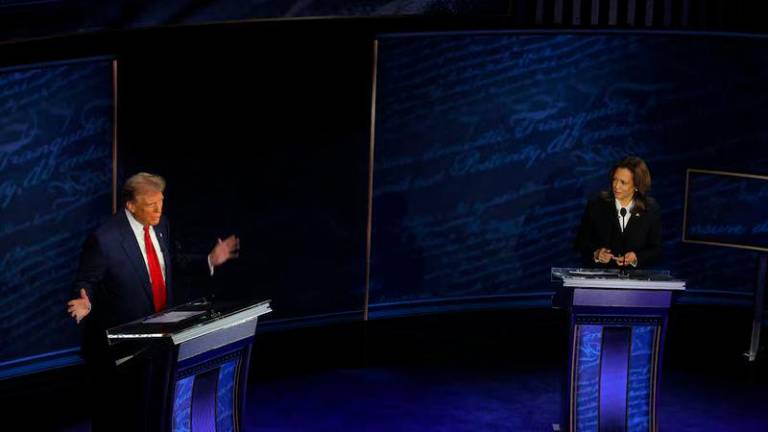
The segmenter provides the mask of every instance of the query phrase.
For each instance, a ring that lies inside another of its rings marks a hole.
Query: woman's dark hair
[[[651,188],[651,177],[650,172],[645,162],[640,158],[636,156],[628,156],[615,164],[611,169],[609,173],[609,177],[612,182],[616,170],[620,168],[624,168],[628,170],[632,173],[635,190],[634,198],[635,204],[635,208],[640,212],[646,212],[648,205],[648,195]],[[613,198],[613,191],[604,191],[600,194],[604,199],[609,200]]]

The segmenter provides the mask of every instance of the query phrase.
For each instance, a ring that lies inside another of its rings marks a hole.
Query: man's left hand
[[[223,264],[230,259],[236,259],[239,255],[240,241],[238,237],[232,235],[223,240],[219,239],[216,245],[210,253],[209,258],[211,265],[215,267]]]
[[[90,313],[91,309],[91,304],[89,298],[85,289],[80,289],[80,298],[71,300],[67,304],[68,307],[67,311],[76,321],[79,324],[83,318],[84,318]]]

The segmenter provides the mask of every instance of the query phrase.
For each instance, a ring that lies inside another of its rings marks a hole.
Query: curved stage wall
[[[664,258],[658,265],[689,281],[688,299],[719,302],[749,300],[756,272],[754,252],[681,244],[686,168],[699,167],[766,174],[768,157],[763,119],[768,112],[768,40],[721,36],[637,34],[505,34],[389,35],[379,38],[375,136],[371,308],[426,308],[432,301],[437,309],[457,298],[465,302],[545,300],[549,293],[549,267],[579,265],[572,244],[586,202],[594,193],[609,187],[608,169],[626,154],[637,154],[647,161],[653,176],[652,193],[662,206]]]
[[[72,284],[81,246],[87,234],[111,214],[113,173],[113,68],[111,59],[91,59],[69,62],[44,64],[0,70],[0,336],[0,378],[13,369],[22,372],[39,363],[57,366],[74,360],[66,357],[79,342],[78,332],[66,310],[66,302],[72,294]]]
[[[549,267],[575,265],[572,241],[586,198],[607,185],[608,166],[626,153],[637,153],[648,161],[654,177],[654,193],[663,208],[665,260],[659,265],[688,280],[689,291],[680,301],[727,303],[748,302],[755,274],[755,252],[680,243],[686,167],[766,174],[768,155],[761,123],[767,107],[768,41],[762,38],[715,35],[511,33],[380,34],[386,23],[321,21],[250,23],[105,34],[3,47],[3,65],[111,53],[120,62],[120,86],[118,182],[136,171],[156,171],[169,179],[166,207],[184,254],[207,253],[218,235],[240,234],[243,246],[239,260],[218,269],[213,290],[239,298],[272,299],[275,312],[263,328],[362,319],[366,295],[365,271],[374,39],[378,39],[369,310],[372,318],[428,311],[464,310],[476,307],[545,306],[550,292]],[[4,311],[2,363],[68,349],[77,343],[76,329],[64,311],[82,238],[109,213],[111,196],[112,78],[110,60],[68,64],[64,73],[79,78],[37,100],[30,82],[26,97],[7,72],[0,73],[0,110],[28,104],[0,126],[0,257]],[[59,139],[69,143],[57,160],[69,167],[19,195],[11,190],[41,172],[46,145]],[[67,199],[88,195],[82,203],[60,202],[59,186],[68,186]],[[54,260],[37,253],[41,244],[57,251]],[[79,129],[98,119],[99,129],[90,136]],[[26,220],[40,221],[26,233],[14,229]]]

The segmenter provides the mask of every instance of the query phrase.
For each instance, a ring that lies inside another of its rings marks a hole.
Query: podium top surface
[[[166,338],[177,344],[213,332],[226,328],[243,324],[271,311],[269,300],[256,303],[210,302],[202,299],[175,307],[141,319],[112,328],[107,331],[107,337],[111,343],[123,340],[149,339],[153,338],[158,339]]]
[[[556,282],[562,282],[563,286],[568,287],[601,288],[659,290],[685,290],[685,281],[673,277],[668,270],[634,270],[574,268],[551,268],[551,281]]]

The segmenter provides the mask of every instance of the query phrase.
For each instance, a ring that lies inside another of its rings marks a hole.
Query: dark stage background
[[[241,237],[241,258],[217,269],[214,286],[217,296],[274,300],[270,320],[361,319],[363,310],[368,146],[372,63],[371,40],[351,41],[342,35],[299,31],[296,25],[276,31],[260,31],[242,27],[230,32],[225,30],[189,32],[164,38],[141,37],[141,49],[120,58],[120,167],[125,174],[145,170],[160,173],[168,179],[166,209],[172,224],[173,235],[187,254],[208,253],[217,238],[234,233]],[[207,294],[205,281],[186,280],[194,296]],[[218,41],[203,49],[211,38]]]
[[[766,112],[766,41],[760,38],[720,35],[500,33],[396,35],[397,25],[377,20],[246,23],[85,35],[4,47],[3,65],[107,55],[118,60],[117,135],[118,182],[138,171],[158,172],[168,179],[166,208],[174,237],[185,255],[207,254],[217,238],[234,233],[242,238],[241,258],[217,270],[212,289],[207,281],[179,278],[192,297],[211,293],[241,299],[273,299],[274,314],[264,321],[264,329],[315,325],[328,321],[361,320],[364,312],[371,113],[375,39],[379,40],[377,73],[370,304],[371,316],[484,307],[549,306],[549,267],[577,264],[571,243],[586,198],[608,185],[607,168],[626,153],[637,153],[648,161],[655,179],[654,190],[664,212],[665,267],[689,281],[690,290],[680,302],[747,304],[754,284],[756,253],[680,243],[685,167],[765,173],[768,156],[760,123]],[[43,327],[5,329],[19,347],[8,358],[76,346],[76,329],[64,311],[70,285],[63,278],[45,298],[51,312]],[[39,227],[37,234],[1,246],[35,248],[53,232],[82,237],[93,225],[83,224],[75,228]],[[12,295],[33,299],[41,292],[27,279],[15,283]],[[6,304],[15,320],[29,320],[36,311],[11,300]],[[111,90],[111,75],[81,84]],[[2,183],[23,181],[26,171],[2,176]],[[24,213],[4,211],[0,215],[4,226]],[[60,264],[74,270],[78,247],[71,246],[71,258]],[[105,215],[94,207],[86,220],[98,221]],[[50,106],[40,101],[27,112],[42,112]],[[59,126],[50,139],[68,134]],[[56,334],[43,341],[33,335]],[[91,175],[104,172],[94,164]]]

